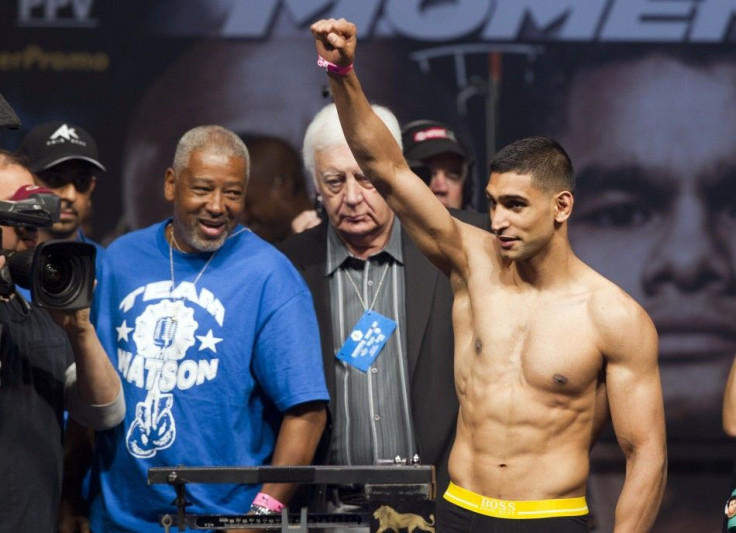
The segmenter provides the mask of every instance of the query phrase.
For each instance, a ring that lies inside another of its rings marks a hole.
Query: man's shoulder
[[[584,282],[588,285],[589,294],[587,310],[590,318],[600,331],[610,338],[643,333],[647,334],[655,332],[653,321],[641,305],[630,295],[620,287],[597,272],[591,269]]]
[[[105,248],[102,244],[92,239],[85,235],[81,228],[77,231],[77,241],[93,245],[98,251],[98,253],[104,253]]]
[[[275,246],[294,263],[299,262],[309,258],[320,258],[324,260],[325,256],[327,233],[327,223],[323,222],[322,224],[297,234],[291,236]]]
[[[145,228],[134,230],[119,236],[114,240],[104,249],[106,253],[113,253],[122,248],[123,250],[132,245],[147,239],[155,238],[155,235],[161,223],[158,223]]]
[[[58,342],[68,345],[68,339],[63,329],[51,317],[49,310],[25,299],[21,294],[15,294],[11,299],[1,301],[0,306],[0,319],[5,321],[10,330],[17,328],[22,328],[31,340],[43,340],[43,346],[51,346]]]

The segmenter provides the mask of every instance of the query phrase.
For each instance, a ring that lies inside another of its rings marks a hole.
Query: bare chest
[[[459,358],[475,376],[498,386],[505,384],[522,384],[541,391],[575,395],[587,389],[597,379],[602,363],[602,357],[596,345],[596,333],[588,317],[585,298],[570,296],[562,298],[522,295],[500,291],[490,291],[485,297],[472,301],[472,348],[465,358]]]

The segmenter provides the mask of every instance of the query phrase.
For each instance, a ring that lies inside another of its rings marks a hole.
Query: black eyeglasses
[[[38,173],[38,177],[43,183],[47,187],[51,189],[58,189],[64,187],[71,182],[78,193],[85,193],[89,191],[95,177],[94,173],[86,171],[68,171],[62,172],[52,169],[50,170],[42,171]]]

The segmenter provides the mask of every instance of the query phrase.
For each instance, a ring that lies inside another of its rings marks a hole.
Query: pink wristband
[[[322,68],[328,72],[340,75],[345,75],[353,70],[353,64],[346,66],[341,66],[333,63],[318,55],[317,65]]]
[[[276,499],[269,495],[260,491],[256,496],[252,503],[252,504],[260,506],[265,508],[276,513],[279,513],[286,506]]]

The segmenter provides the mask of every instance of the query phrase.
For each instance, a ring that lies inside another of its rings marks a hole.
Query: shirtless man
[[[660,505],[666,478],[666,451],[663,405],[657,360],[657,333],[648,315],[634,300],[579,260],[570,249],[566,226],[573,207],[574,176],[571,161],[560,145],[550,138],[526,138],[502,149],[494,159],[486,192],[490,207],[492,234],[455,220],[405,162],[399,147],[370,107],[352,67],[356,43],[356,27],[343,19],[318,21],[311,27],[322,67],[326,69],[345,135],[359,166],[386,199],[425,255],[450,278],[454,293],[455,377],[460,406],[456,438],[448,465],[452,481],[438,510],[437,529],[441,533],[495,531],[587,531],[585,494],[595,417],[596,393],[606,386],[612,421],[626,460],[626,480],[617,504],[615,532],[649,531]]]

